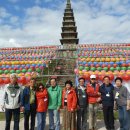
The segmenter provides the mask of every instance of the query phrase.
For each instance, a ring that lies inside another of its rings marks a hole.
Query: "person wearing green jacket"
[[[57,79],[51,78],[50,83],[51,85],[48,89],[49,104],[48,104],[49,120],[49,130],[60,130],[60,109],[62,102],[61,104],[62,93],[62,89],[57,85],[56,80]]]

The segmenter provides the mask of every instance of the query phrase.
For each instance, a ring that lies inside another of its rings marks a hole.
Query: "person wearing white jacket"
[[[18,78],[17,80],[17,75],[15,74],[11,74],[10,77],[10,81],[11,83],[5,86],[5,89],[3,98],[2,109],[6,108],[5,109],[5,115],[6,121],[5,130],[10,130],[10,125],[12,117],[13,114],[14,120],[14,129],[12,130],[19,130],[19,124],[20,116],[20,112],[21,100],[22,90],[18,84],[17,82]]]

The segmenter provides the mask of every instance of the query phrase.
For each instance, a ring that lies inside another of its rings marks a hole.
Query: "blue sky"
[[[60,45],[59,39],[61,38],[60,33],[61,33],[62,19],[66,2],[66,0],[0,0],[0,47],[19,47],[26,46],[45,45],[49,45],[53,44]],[[72,0],[72,8],[74,9],[76,24],[78,28],[80,44],[88,43],[86,44],[95,43],[126,43],[130,42],[130,0]]]

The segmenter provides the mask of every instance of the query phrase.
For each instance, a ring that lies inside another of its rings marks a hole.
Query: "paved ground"
[[[104,122],[102,121],[98,121],[97,126],[98,126],[98,130],[106,130],[104,126]],[[4,121],[0,121],[0,130],[4,130],[5,128],[5,122]],[[23,125],[24,127],[23,123],[23,119],[21,119],[20,124],[20,130],[24,130]],[[46,129],[44,130],[49,130],[48,126],[49,122],[48,121],[48,116],[46,120],[47,122]],[[115,124],[116,124],[116,130],[120,129],[118,128],[119,126],[119,123],[117,120]],[[11,130],[13,130],[13,122],[11,122]],[[62,119],[61,120],[62,122]],[[36,130],[37,130],[37,129],[36,128]]]

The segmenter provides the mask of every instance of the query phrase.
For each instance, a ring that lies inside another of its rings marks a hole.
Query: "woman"
[[[48,95],[47,90],[41,82],[38,86],[36,93],[37,105],[37,121],[38,119],[37,124],[37,129],[40,130],[44,130],[45,129],[46,119],[46,114],[48,106]]]
[[[115,80],[116,87],[115,88],[114,93],[115,99],[117,106],[119,114],[120,128],[120,130],[129,130],[128,125],[129,127],[129,121],[127,120],[128,118],[127,116],[129,115],[127,109],[128,107],[129,109],[129,105],[128,103],[130,98],[129,95],[128,89],[122,85],[123,80],[121,79],[123,78],[117,77]]]
[[[76,93],[73,87],[73,85],[71,81],[66,81],[65,84],[65,88],[62,93],[62,99],[63,115],[63,130],[76,130],[76,111],[75,113],[77,106],[77,98]]]

